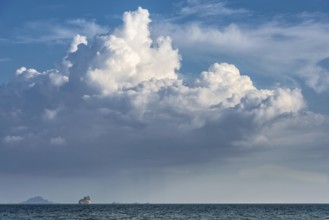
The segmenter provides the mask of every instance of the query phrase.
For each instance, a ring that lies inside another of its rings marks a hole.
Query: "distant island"
[[[84,198],[79,200],[78,204],[91,204],[91,200],[90,196],[84,196]]]
[[[29,199],[20,203],[21,204],[53,204],[53,202],[51,202],[48,200],[47,200],[40,196],[36,196],[36,197],[29,198]]]

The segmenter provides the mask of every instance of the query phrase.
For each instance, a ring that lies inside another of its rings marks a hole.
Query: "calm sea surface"
[[[194,205],[166,204],[138,204],[134,205],[122,204],[113,204],[109,205],[0,205],[0,220],[7,220],[15,219],[24,220],[71,219],[87,220],[118,219],[133,219],[137,220],[142,219],[227,219],[248,219],[252,220],[276,219],[292,219],[301,220],[305,219],[309,220],[314,219],[329,219],[329,205],[311,205],[301,204],[295,205],[287,204],[265,205],[243,204],[234,205],[230,204],[226,205],[222,204],[218,205],[214,204],[209,205],[207,204]]]

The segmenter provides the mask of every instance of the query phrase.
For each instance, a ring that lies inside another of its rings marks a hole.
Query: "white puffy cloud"
[[[53,69],[42,72],[40,72],[35,69],[31,68],[22,67],[16,70],[16,76],[15,80],[18,81],[24,81],[29,83],[29,87],[34,87],[36,83],[46,83],[56,88],[61,86],[65,84],[69,81],[69,77],[66,75],[62,74],[59,70]]]
[[[69,81],[69,77],[61,74],[60,73],[56,71],[57,72],[50,72],[49,74],[49,78],[52,85],[56,87],[59,87],[63,85]]]
[[[124,23],[123,27],[117,30],[115,34],[111,35],[97,37],[97,44],[101,44],[101,50],[97,51],[97,55],[87,73],[88,80],[93,83],[99,86],[104,94],[120,89],[125,89],[135,86],[139,83],[152,79],[156,80],[163,79],[177,79],[176,71],[180,65],[178,51],[172,48],[171,43],[171,39],[167,37],[160,37],[154,43],[150,37],[150,32],[148,26],[150,21],[148,11],[144,9],[140,8],[135,12],[125,13],[123,17]]]
[[[294,90],[280,88],[273,91],[266,91],[271,93],[273,94],[269,96],[265,99],[260,102],[258,108],[254,109],[253,111],[256,115],[262,119],[267,119],[286,113],[296,113],[298,112],[305,107],[305,103],[302,96],[300,89],[292,89]]]
[[[79,35],[79,34],[75,36],[72,41],[69,51],[71,53],[76,52],[78,50],[78,46],[81,44],[87,45],[88,44],[87,39],[87,37],[85,36]]]
[[[196,79],[194,83],[187,85],[180,79],[174,80],[167,79],[154,81],[149,81],[142,83],[138,87],[125,90],[120,92],[120,96],[124,95],[128,97],[136,111],[139,111],[140,116],[144,113],[146,118],[150,111],[164,111],[169,108],[178,114],[182,114],[186,116],[191,120],[198,118],[199,122],[209,119],[210,116],[218,118],[222,111],[231,108],[237,108],[243,112],[252,114],[258,119],[267,120],[286,113],[296,113],[305,107],[303,97],[299,89],[287,89],[279,88],[275,90],[260,90],[255,87],[249,77],[244,75],[240,75],[239,70],[233,65],[224,63],[220,64],[216,63],[207,70],[201,73],[200,77]],[[201,122],[197,127],[204,125]]]
[[[35,77],[41,74],[41,72],[40,74],[37,70],[30,68],[31,69],[27,69],[26,67],[22,67],[16,70],[16,76],[21,76],[28,79],[31,78]]]

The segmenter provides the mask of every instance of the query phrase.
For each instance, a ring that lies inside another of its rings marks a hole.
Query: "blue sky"
[[[261,202],[328,202],[327,188],[329,183],[328,156],[329,106],[328,102],[329,90],[329,2],[324,0],[286,1],[237,0],[225,1],[97,1],[92,4],[88,1],[0,1],[0,163],[0,203],[14,203],[39,194],[55,202],[74,203],[87,193],[99,203],[114,202],[186,202],[190,203]]]

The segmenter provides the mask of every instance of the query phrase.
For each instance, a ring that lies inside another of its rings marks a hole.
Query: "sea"
[[[164,219],[168,220],[175,219],[193,219],[202,220],[213,219],[262,220],[269,219],[273,220],[277,219],[288,220],[292,219],[296,220],[329,219],[329,204],[103,204],[81,205],[0,205],[0,220],[51,220],[55,219],[82,220],[95,220],[122,219],[129,220]]]

